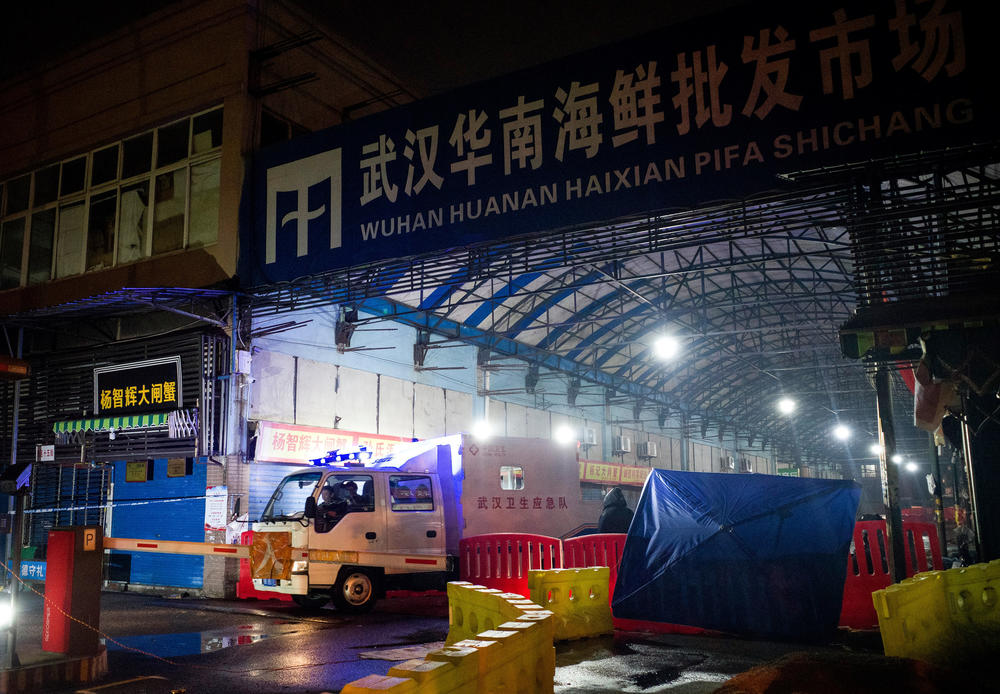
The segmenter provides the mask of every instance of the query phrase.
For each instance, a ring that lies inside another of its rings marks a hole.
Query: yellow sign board
[[[150,468],[149,461],[126,462],[126,482],[144,482],[148,481]]]
[[[167,477],[181,477],[185,476],[189,473],[187,464],[189,459],[185,458],[170,458],[167,462]]]

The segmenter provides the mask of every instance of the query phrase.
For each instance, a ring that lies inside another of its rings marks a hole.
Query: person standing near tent
[[[598,533],[627,533],[630,524],[633,516],[633,511],[628,508],[623,491],[619,488],[614,486],[606,495],[603,502],[603,509],[598,522]]]

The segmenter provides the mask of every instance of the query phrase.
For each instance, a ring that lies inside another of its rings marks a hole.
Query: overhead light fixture
[[[786,397],[779,399],[777,406],[780,413],[786,415],[793,413],[796,409],[797,405],[793,399]]]
[[[833,430],[833,434],[835,438],[841,441],[846,441],[850,438],[851,434],[850,428],[842,424],[837,424]]]
[[[883,453],[883,449],[881,445],[877,443],[873,443],[869,448],[870,454],[877,457],[881,457],[882,453]]]
[[[919,465],[914,462],[910,462],[906,464],[906,470],[910,472],[915,472],[919,469]]]
[[[894,454],[891,458],[891,462],[896,463],[894,464],[899,464],[903,463],[904,459],[902,455],[897,453],[898,454]]]
[[[669,360],[674,358],[679,354],[681,346],[680,341],[675,337],[671,335],[662,335],[653,342],[653,350],[656,357],[663,360]]]
[[[485,420],[480,420],[475,422],[472,428],[472,432],[473,436],[479,439],[488,439],[492,434],[492,428],[489,422]]]
[[[553,439],[560,445],[569,445],[577,440],[577,436],[575,430],[566,424],[558,425],[553,432]]]

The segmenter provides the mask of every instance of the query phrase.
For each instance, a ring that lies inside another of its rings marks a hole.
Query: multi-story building
[[[245,338],[240,295],[236,292],[240,203],[246,163],[255,149],[411,99],[388,74],[293,3],[234,0],[166,2],[160,11],[118,27],[64,55],[49,55],[3,80],[0,101],[0,306],[10,356],[31,362],[31,378],[1,383],[2,444],[13,460],[35,461],[23,536],[26,559],[43,554],[48,526],[99,522],[146,536],[196,540],[221,538],[218,533],[206,535],[200,510],[208,488],[224,487],[246,456],[243,400],[234,377],[234,351]],[[173,585],[218,595],[222,590],[220,567],[199,558],[138,558],[133,566],[119,557],[111,562],[113,574],[125,582]],[[220,503],[231,514],[233,503],[227,494]],[[147,499],[171,499],[173,504],[148,504]],[[41,457],[34,446],[54,443]]]

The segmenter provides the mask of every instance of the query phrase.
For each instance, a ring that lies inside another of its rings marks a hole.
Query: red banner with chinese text
[[[597,484],[612,485],[643,486],[651,468],[640,466],[631,466],[600,461],[580,460],[579,467],[580,481]]]
[[[257,427],[257,441],[254,458],[259,461],[295,463],[308,463],[313,459],[321,458],[331,451],[341,449],[351,449],[358,446],[364,446],[377,458],[390,454],[400,443],[411,442],[412,438],[395,436],[372,434],[319,427],[296,425],[266,421],[260,421]]]

